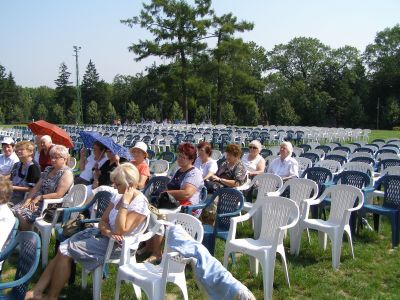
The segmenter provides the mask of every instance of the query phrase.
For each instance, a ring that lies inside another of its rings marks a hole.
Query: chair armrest
[[[48,205],[51,204],[58,204],[63,202],[63,198],[57,198],[53,199],[44,199],[43,201],[43,205],[42,209],[41,214],[43,214],[44,210],[47,209]]]
[[[321,203],[323,199],[319,198],[314,198],[316,199],[307,199],[303,200],[305,204],[306,203],[309,206],[313,205],[317,205]]]
[[[326,189],[327,188],[335,185],[336,184],[332,181],[328,181],[324,183],[322,183],[323,187],[324,185]]]
[[[216,216],[221,218],[224,217],[234,217],[240,214],[240,213],[239,209],[238,211],[229,213],[225,213],[219,214]]]

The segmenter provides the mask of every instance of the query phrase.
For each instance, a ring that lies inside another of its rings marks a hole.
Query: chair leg
[[[261,261],[263,272],[263,278],[264,296],[264,300],[268,299],[272,299],[273,287],[274,272],[275,262],[275,255],[271,255],[271,253],[268,253],[264,259],[262,259],[262,263]]]
[[[114,300],[119,300],[120,289],[121,283],[120,274],[119,271],[117,275],[116,284],[115,293]]]
[[[399,242],[399,213],[395,213],[397,214],[389,221],[391,221],[392,239],[392,246],[393,248],[397,246],[398,246]]]
[[[283,248],[283,251],[279,251],[280,255],[281,255],[282,263],[284,269],[286,280],[288,284],[288,285],[290,289],[290,281],[288,271],[288,269],[285,253]]]
[[[101,286],[103,274],[103,265],[101,265],[96,268],[93,273],[93,300],[100,300],[101,298]]]
[[[351,230],[345,229],[346,234],[347,234],[349,246],[350,246],[351,254],[354,260],[354,258],[355,258],[353,245],[352,240],[352,235]]]
[[[141,299],[141,296],[142,292],[140,287],[132,283],[132,284],[136,298],[139,299]]]
[[[343,234],[335,233],[331,239],[332,243],[332,264],[333,268],[338,269],[340,264],[341,249],[342,247]]]
[[[375,214],[374,212],[373,216],[374,228],[374,230],[378,232],[379,230],[380,219],[380,215],[379,214]]]
[[[323,247],[323,250],[326,250],[327,246],[327,234],[325,232],[319,231],[318,232],[319,244],[322,249]]]
[[[47,265],[48,261],[48,249],[50,241],[50,233],[48,236],[45,232],[41,234],[42,242],[42,266],[43,270]]]

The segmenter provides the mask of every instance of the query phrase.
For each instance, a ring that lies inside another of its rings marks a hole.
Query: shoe
[[[148,257],[145,261],[144,259],[144,262],[147,262],[152,264],[157,265],[161,263],[161,257],[157,258],[156,256],[152,256]]]
[[[144,247],[140,248],[140,249],[136,251],[136,255],[141,256],[143,256],[149,253],[149,251],[145,248],[147,247]]]

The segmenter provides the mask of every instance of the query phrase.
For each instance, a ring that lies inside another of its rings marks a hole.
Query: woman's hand
[[[134,194],[136,189],[134,187],[128,186],[128,188],[126,189],[124,194],[122,198],[122,201],[127,204],[130,204],[134,198]]]
[[[208,178],[212,181],[216,181],[216,182],[220,181],[220,178],[218,176],[214,175],[213,175]]]
[[[23,208],[28,207],[32,200],[32,198],[27,198],[24,203],[21,207]]]
[[[43,195],[40,195],[32,199],[27,199],[27,200],[23,206],[24,207],[25,207],[33,211],[34,210],[35,210],[38,205],[37,204],[43,199],[42,196]]]
[[[124,236],[115,234],[111,234],[110,238],[114,239],[116,241],[120,244],[122,244],[123,240],[124,240]]]

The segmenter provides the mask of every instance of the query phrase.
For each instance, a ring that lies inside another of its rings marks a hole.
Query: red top
[[[148,165],[145,160],[141,163],[137,165],[136,165],[134,161],[132,161],[132,165],[133,163],[138,170],[140,175],[141,175],[145,176],[150,177],[150,170]]]
[[[46,154],[43,148],[42,151],[41,149],[39,156],[39,163],[41,170],[41,172],[43,172],[47,166],[51,166],[51,164],[50,151],[53,146],[54,145],[51,145],[48,152]]]

